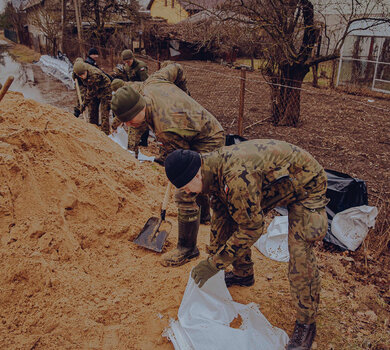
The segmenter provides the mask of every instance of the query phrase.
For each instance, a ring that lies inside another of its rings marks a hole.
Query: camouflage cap
[[[133,59],[134,57],[134,56],[133,52],[129,49],[122,51],[121,56],[121,57],[123,61]]]
[[[125,82],[121,79],[114,79],[111,83],[111,87],[113,92],[117,91],[117,90],[125,85]]]
[[[129,85],[125,85],[117,90],[114,94],[111,101],[111,108],[113,112],[117,117],[120,121],[125,122],[129,121],[135,117],[146,105],[144,98]]]
[[[194,178],[198,172],[201,166],[201,159],[200,154],[196,152],[191,150],[186,150],[180,149],[174,151],[168,155],[164,163],[165,169],[166,174],[169,180],[176,188],[180,188],[184,186],[190,182]]]
[[[73,69],[74,73],[78,75],[82,75],[83,73],[87,71],[87,67],[85,63],[81,60],[77,59],[76,60],[74,64]]]

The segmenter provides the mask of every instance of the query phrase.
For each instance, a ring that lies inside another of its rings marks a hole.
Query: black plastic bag
[[[350,176],[333,170],[325,169],[328,180],[327,182],[328,186],[326,194],[330,201],[326,207],[326,210],[328,218],[328,231],[324,239],[324,241],[331,243],[345,250],[349,249],[337,239],[331,232],[331,222],[336,214],[349,208],[364,205],[368,205],[368,197],[366,183],[362,180]]]
[[[247,139],[241,136],[233,134],[227,134],[225,140],[225,146],[229,146],[231,145],[238,144],[244,141],[247,141]]]

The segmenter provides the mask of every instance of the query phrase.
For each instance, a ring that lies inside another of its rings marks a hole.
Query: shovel
[[[0,91],[0,102],[8,90],[14,79],[14,77],[13,76],[9,76],[6,81],[4,85]]]
[[[150,217],[137,237],[134,241],[136,244],[146,248],[157,252],[161,252],[167,237],[171,229],[172,225],[169,221],[165,221],[166,210],[169,196],[171,189],[172,184],[169,181],[165,193],[164,198],[161,209],[161,213],[160,218],[154,217]],[[169,224],[168,228],[163,230],[159,230],[161,225],[163,221]]]

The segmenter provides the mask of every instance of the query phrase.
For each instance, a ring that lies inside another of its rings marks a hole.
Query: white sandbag
[[[43,72],[54,77],[58,79],[63,83],[70,89],[74,89],[74,82],[72,78],[72,74],[73,68],[69,60],[63,60],[47,55],[41,55],[40,59],[37,63],[41,68]]]
[[[164,335],[170,339],[174,346],[175,350],[229,350],[246,349],[283,350],[289,339],[284,331],[271,325],[261,313],[257,305],[253,303],[245,305],[233,301],[224,281],[224,272],[220,271],[217,275],[208,280],[203,287],[199,288],[190,276],[178,314],[178,321],[172,320]],[[240,314],[242,321],[240,328],[231,328],[230,324]]]
[[[122,148],[127,149],[128,145],[128,134],[122,126],[120,126],[116,129],[117,130],[108,136],[108,137],[121,146]]]
[[[267,233],[262,235],[256,242],[254,245],[261,253],[267,257],[277,261],[284,262],[289,262],[288,239],[288,216],[276,216],[269,225],[267,229]]]
[[[336,214],[332,220],[331,227],[332,234],[351,251],[355,251],[363,241],[367,235],[370,227],[374,227],[375,223],[375,219],[378,213],[377,207],[362,205],[364,206],[352,207]]]

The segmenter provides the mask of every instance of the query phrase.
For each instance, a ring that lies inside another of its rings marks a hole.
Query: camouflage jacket
[[[178,148],[191,149],[200,152],[209,152],[220,147],[224,132],[222,127],[214,116],[177,86],[175,84],[184,79],[182,66],[178,64],[170,64],[153,74],[142,84],[135,84],[131,86],[142,95],[146,102],[146,121],[149,126],[154,132],[158,141],[162,143],[167,154]]]
[[[148,77],[148,69],[147,64],[143,62],[135,59],[134,58],[131,66],[125,65],[120,64],[115,67],[112,75],[111,75],[113,79],[121,79],[125,81],[145,81]]]
[[[203,192],[211,194],[213,198],[226,208],[229,215],[237,224],[238,228],[221,248],[213,258],[218,268],[226,268],[240,253],[240,248],[247,248],[254,244],[263,232],[263,214],[277,205],[287,205],[295,201],[300,201],[310,208],[323,208],[328,202],[323,191],[324,186],[316,193],[316,179],[322,183],[326,178],[322,167],[309,153],[298,147],[283,141],[262,139],[244,142],[240,144],[222,148],[216,151],[202,155],[202,170]],[[218,210],[213,214],[218,216]]]
[[[83,84],[86,88],[86,91],[83,103],[85,107],[91,103],[92,99],[96,98],[100,99],[104,96],[109,95],[111,96],[111,82],[109,78],[101,70],[97,68],[87,64],[88,67],[87,72],[87,78],[83,80]]]

